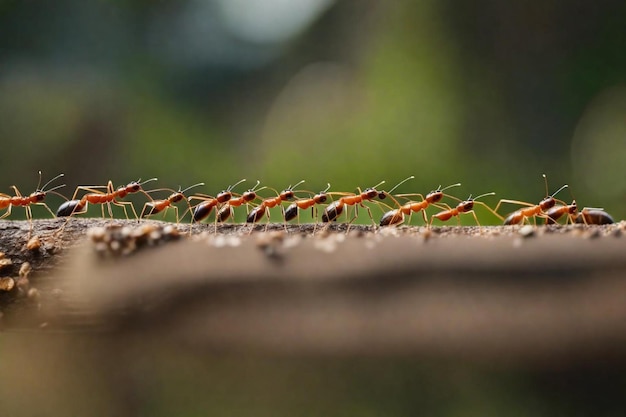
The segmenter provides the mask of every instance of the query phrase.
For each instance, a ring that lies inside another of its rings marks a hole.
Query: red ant
[[[294,188],[301,184],[305,182],[305,179],[292,186],[291,185],[284,190],[277,194],[277,196],[269,198],[262,200],[258,206],[251,210],[247,217],[246,222],[249,223],[257,223],[267,212],[268,222],[269,223],[270,214],[269,209],[277,206],[283,202],[293,200],[295,196]]]
[[[189,197],[188,201],[197,200],[204,200],[196,206],[192,214],[192,222],[200,222],[209,216],[212,210],[217,206],[231,200],[233,196],[232,189],[239,184],[247,180],[246,179],[242,179],[216,195],[216,197],[200,194]]]
[[[460,186],[462,183],[456,183],[448,186],[442,189],[441,185],[435,190],[428,193],[425,197],[420,194],[400,194],[395,197],[418,196],[422,198],[422,202],[407,202],[399,208],[386,212],[380,220],[380,226],[398,225],[404,222],[405,214],[410,216],[409,219],[409,224],[413,213],[417,213],[421,211],[426,225],[428,222],[425,210],[429,205],[434,205],[439,208],[437,204],[442,200],[445,194],[442,192],[450,188]]]
[[[577,209],[576,203],[574,200],[571,205],[559,205],[549,209],[546,213],[546,224],[556,224],[558,219],[567,213],[568,217],[567,222],[590,225],[614,224],[614,220],[607,212],[600,208],[595,208],[585,207],[579,213]]]
[[[328,195],[327,193],[330,188],[329,182],[326,189],[322,191],[310,198],[299,199],[294,202],[285,210],[284,214],[284,218],[286,222],[290,221],[299,216],[299,209],[306,210],[304,209],[312,208],[312,214],[313,218],[317,219],[316,205],[322,204],[326,202]]]
[[[374,222],[370,208],[363,204],[364,201],[371,201],[378,197],[379,199],[383,199],[399,186],[409,180],[414,178],[414,176],[410,176],[399,183],[388,192],[375,190],[378,187],[386,182],[382,181],[373,187],[368,188],[363,191],[359,190],[359,194],[345,193],[345,196],[327,206],[322,215],[322,221],[325,222],[336,221],[338,217],[342,214],[345,205],[355,206],[355,216],[347,223],[351,224],[358,216],[358,206],[366,208],[373,223]],[[343,193],[334,193],[338,195]]]
[[[128,219],[126,206],[130,206],[136,219],[139,219],[132,202],[125,202],[116,200],[119,198],[125,198],[128,194],[140,192],[144,194],[151,200],[150,196],[142,189],[143,185],[158,178],[152,178],[142,182],[140,180],[131,182],[125,186],[121,186],[115,189],[111,180],[106,186],[78,186],[72,199],[61,205],[58,209],[56,215],[58,217],[67,217],[76,214],[83,214],[87,212],[89,203],[94,204],[101,204],[102,212],[102,217],[104,217],[104,205],[107,204],[109,216],[112,218],[111,203],[123,208],[126,218]],[[80,190],[91,191],[78,200],[76,196]],[[98,188],[106,188],[105,192],[96,189]]]
[[[30,223],[30,229],[32,233],[32,214],[31,205],[40,205],[46,208],[54,218],[54,214],[44,201],[47,193],[53,193],[65,199],[66,198],[56,191],[54,191],[65,186],[65,184],[59,185],[47,190],[45,190],[48,185],[59,178],[63,177],[65,174],[60,174],[50,180],[40,188],[42,177],[41,171],[39,171],[39,180],[36,191],[27,196],[22,196],[17,187],[13,184],[10,188],[14,190],[15,196],[10,196],[0,192],[0,210],[7,209],[7,210],[0,218],[1,219],[8,217],[11,213],[12,207],[25,207],[26,216]]]
[[[490,195],[495,195],[495,192],[490,192],[478,196],[474,198],[470,195],[467,200],[462,201],[454,208],[450,208],[435,214],[431,217],[430,226],[435,218],[441,221],[447,221],[453,217],[457,217],[460,225],[460,214],[467,213],[471,213],[475,220],[477,225],[481,226],[473,209],[475,204],[480,204],[486,208],[499,218],[501,219],[503,218],[499,215],[492,209],[484,203],[476,200],[482,197]]]
[[[548,193],[548,186],[546,174],[543,174],[546,190],[546,197],[541,200],[539,204],[535,205],[525,202],[514,200],[503,199],[499,201],[494,211],[497,212],[502,202],[523,205],[528,207],[517,210],[510,214],[504,221],[504,225],[514,225],[524,223],[528,218],[533,217],[536,225],[536,218],[541,217],[546,218],[546,212],[550,209],[555,206],[558,201],[565,205],[567,204],[554,198],[555,195],[569,186],[566,184],[559,188],[555,193],[550,196]]]
[[[230,218],[234,214],[233,207],[237,207],[248,204],[257,198],[257,192],[267,187],[262,187],[258,189],[256,187],[261,183],[258,179],[256,185],[252,188],[243,193],[241,196],[228,200],[224,206],[218,212],[216,216],[216,222],[224,222]]]
[[[562,216],[567,215],[567,220],[566,224],[570,222],[574,223],[577,216],[577,204],[574,199],[570,205],[556,205],[545,212],[545,224],[558,224],[558,221]]]
[[[176,215],[176,222],[179,223],[178,207],[173,204],[185,200],[190,209],[191,209],[188,201],[184,194],[187,191],[195,187],[205,185],[205,183],[201,182],[188,187],[182,191],[180,186],[178,191],[169,190],[173,192],[166,199],[154,200],[145,203],[139,218],[143,218],[157,214],[169,208],[173,208]],[[164,190],[168,189],[160,189],[158,190],[152,190],[149,192]]]

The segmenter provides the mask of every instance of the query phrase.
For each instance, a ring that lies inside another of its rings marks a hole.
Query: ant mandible
[[[152,201],[151,197],[143,190],[142,186],[149,182],[157,180],[157,178],[152,178],[143,182],[139,179],[138,181],[133,181],[124,186],[119,186],[116,190],[110,180],[106,186],[78,186],[71,200],[64,203],[57,209],[56,217],[68,217],[77,214],[83,214],[87,212],[89,204],[100,204],[102,209],[102,217],[105,217],[104,212],[104,205],[107,205],[109,216],[113,218],[111,207],[112,204],[123,208],[126,218],[129,219],[126,206],[130,206],[136,219],[139,219],[132,202],[117,201],[118,198],[124,198],[129,194],[140,192],[144,194]],[[75,199],[80,190],[89,191],[91,192],[83,195],[81,199]],[[107,188],[104,192],[96,188]]]
[[[566,206],[566,203],[554,198],[557,193],[568,187],[566,183],[553,194],[549,196],[547,178],[545,174],[543,174],[546,190],[546,197],[544,198],[536,205],[529,203],[516,200],[501,199],[494,210],[496,213],[502,203],[509,203],[527,206],[528,207],[514,211],[505,218],[504,225],[514,225],[527,222],[528,218],[532,217],[536,225],[536,218],[539,217],[546,218],[546,212],[556,205],[557,201]]]
[[[486,208],[499,218],[502,219],[496,212],[483,202],[477,201],[476,200],[485,196],[491,195],[495,195],[495,192],[490,192],[478,196],[474,198],[470,195],[467,200],[462,201],[454,208],[450,208],[435,214],[431,217],[430,226],[435,218],[441,221],[447,221],[453,217],[457,217],[460,226],[460,215],[466,213],[472,213],[477,225],[481,226],[473,209],[475,204],[480,204]]]
[[[448,186],[442,189],[440,184],[436,190],[429,192],[425,197],[420,194],[413,193],[396,195],[395,197],[417,196],[423,199],[419,202],[410,201],[396,209],[386,212],[382,217],[380,221],[380,226],[400,225],[404,222],[405,215],[409,215],[409,224],[413,214],[421,211],[425,223],[428,224],[427,216],[425,211],[428,206],[433,205],[436,207],[443,208],[438,205],[445,195],[443,191],[444,191],[450,188],[460,186],[462,183],[457,183]],[[454,198],[456,197],[448,196]]]

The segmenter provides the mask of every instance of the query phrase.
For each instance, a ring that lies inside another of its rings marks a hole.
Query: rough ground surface
[[[1,291],[0,382],[11,389],[0,390],[0,415],[99,416],[176,415],[302,416],[391,415],[510,415],[513,409],[529,415],[621,415],[626,384],[626,222],[605,226],[399,228],[379,230],[372,227],[333,225],[329,230],[312,225],[263,227],[194,225],[193,232],[164,223],[73,219],[58,233],[65,220],[36,220],[31,241],[28,222],[0,221],[0,251],[6,261],[0,271],[0,283],[13,285],[10,291]]]
[[[2,277],[15,277],[15,289],[0,294],[5,330],[45,327],[49,331],[111,331],[121,334],[167,334],[191,346],[291,353],[338,354],[417,354],[525,360],[572,360],[599,354],[626,359],[626,241],[626,222],[606,226],[476,227],[405,227],[386,229],[358,226],[334,225],[327,229],[319,225],[263,225],[252,228],[244,225],[195,225],[190,236],[188,224],[178,227],[158,222],[111,221],[98,219],[70,219],[62,233],[56,233],[65,220],[36,220],[33,234],[41,243],[28,250],[29,223],[16,221],[0,221],[0,252],[13,263],[0,270]],[[18,279],[21,264],[27,261],[33,266],[25,284]]]

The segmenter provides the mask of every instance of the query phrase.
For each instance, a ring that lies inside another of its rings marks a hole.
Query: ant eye
[[[328,198],[324,195],[320,197],[319,200],[319,201],[323,203],[324,201],[325,203],[327,199]]]

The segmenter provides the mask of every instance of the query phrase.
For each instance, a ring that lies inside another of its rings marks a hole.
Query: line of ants
[[[223,223],[234,217],[234,208],[243,206],[247,208],[246,223],[254,224],[266,217],[266,228],[270,221],[270,209],[280,207],[284,223],[300,218],[300,211],[311,209],[313,219],[318,219],[318,209],[325,204],[321,218],[323,223],[336,222],[344,213],[348,227],[358,218],[359,208],[365,209],[373,223],[381,227],[396,226],[405,223],[407,215],[409,225],[413,214],[420,213],[426,226],[431,227],[434,221],[445,222],[455,217],[461,225],[461,215],[471,214],[477,226],[481,226],[474,210],[476,205],[482,206],[505,225],[516,225],[540,221],[553,225],[565,217],[565,223],[606,224],[615,222],[604,209],[586,207],[579,211],[575,199],[570,205],[554,197],[569,185],[564,185],[549,195],[547,177],[543,174],[546,196],[537,204],[516,200],[500,199],[494,209],[478,199],[496,194],[489,192],[462,200],[447,193],[449,189],[461,186],[459,182],[443,188],[441,186],[425,195],[416,193],[402,194],[392,194],[398,187],[415,177],[409,176],[388,191],[378,189],[385,181],[354,193],[329,191],[330,183],[323,191],[317,192],[296,189],[304,180],[279,192],[268,186],[258,188],[260,181],[253,187],[240,194],[233,192],[234,188],[247,180],[241,179],[214,196],[198,193],[187,197],[184,193],[205,183],[198,183],[184,189],[160,188],[146,191],[142,186],[157,179],[132,181],[124,186],[114,187],[112,181],[102,186],[78,186],[69,200],[55,190],[65,187],[65,183],[46,189],[53,182],[65,175],[61,173],[40,187],[42,177],[39,171],[39,182],[36,190],[28,196],[23,196],[15,185],[11,186],[15,196],[0,193],[0,210],[6,209],[0,219],[8,217],[14,207],[24,207],[32,231],[32,205],[41,205],[55,217],[71,217],[87,213],[89,205],[101,205],[101,216],[105,218],[105,205],[109,216],[113,219],[112,204],[122,208],[127,219],[130,219],[126,208],[130,207],[135,219],[142,219],[174,209],[177,224],[190,212],[192,223],[199,223],[207,219],[215,210],[214,223]],[[123,200],[128,194],[143,193],[148,199],[138,216],[132,202]],[[54,213],[44,201],[48,193],[53,193],[67,200]],[[369,207],[364,202],[372,202],[387,210],[377,224]],[[504,217],[498,213],[503,203],[523,206]],[[170,193],[167,198],[153,199],[149,194],[165,191]],[[263,198],[257,193],[265,189],[272,191],[275,196]],[[181,216],[177,205],[183,201],[187,208]],[[431,206],[439,210],[428,218],[426,211]],[[443,202],[444,198],[456,202],[452,205]],[[291,203],[286,209],[283,203]],[[352,206],[352,217],[348,216]],[[85,193],[78,199],[80,192]],[[387,198],[391,205],[384,202]]]

